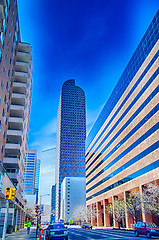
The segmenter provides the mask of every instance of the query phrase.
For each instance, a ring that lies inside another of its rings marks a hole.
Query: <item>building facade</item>
[[[26,153],[26,158],[24,162],[25,162],[24,178],[23,187],[23,194],[26,195],[34,195],[35,193],[35,181],[36,171],[37,157],[37,153],[35,149],[28,149]]]
[[[50,222],[55,222],[55,206],[56,194],[56,190],[55,185],[52,186],[51,197],[51,213]]]
[[[1,207],[0,222],[0,235],[1,235],[4,222],[4,215],[6,202],[4,198],[5,192],[5,187],[16,187],[16,194],[15,201],[9,201],[10,215],[8,224],[18,229],[24,227],[25,203],[22,197],[23,187],[22,182],[24,179],[23,171],[25,167],[24,163],[26,155],[28,132],[28,127],[31,101],[32,81],[32,50],[30,44],[21,42],[17,5],[17,0],[2,0],[0,3],[0,150],[1,173],[3,174],[3,186],[0,192]]]
[[[80,207],[81,207],[85,208],[86,204],[86,178],[84,177],[65,177],[61,185],[61,204],[60,219],[64,219],[62,220],[67,221],[70,219],[72,219],[76,220],[75,211]]]
[[[117,223],[112,221],[107,213],[106,208],[108,204],[118,198],[123,198],[126,202],[128,193],[135,189],[142,193],[143,187],[147,184],[155,181],[159,184],[159,169],[158,150],[159,144],[158,140],[159,114],[158,115],[159,103],[158,93],[159,87],[159,58],[159,10],[155,16],[142,39],[113,91],[89,134],[86,141],[86,192],[87,206],[95,206],[97,210],[97,217],[91,221],[93,225],[104,226],[117,226]],[[142,211],[142,221],[152,221],[159,225],[159,219],[154,216],[148,216]],[[124,226],[131,227],[132,219],[126,214]]]
[[[36,200],[36,204],[38,204],[39,194],[39,189],[40,175],[40,161],[41,163],[40,159],[37,159],[36,168],[35,183],[35,190]]]
[[[42,151],[41,156],[40,174],[40,183],[39,200],[41,197],[41,203],[45,205],[45,204],[51,206],[51,195],[52,185],[56,184],[55,183],[55,171],[56,153],[56,148],[50,148]],[[46,197],[43,197],[44,196]]]
[[[66,81],[65,81],[62,87],[59,104],[58,110],[57,121],[57,134],[56,169],[56,211],[55,215],[56,217],[56,221],[58,221],[60,216],[61,188],[61,183],[65,177],[85,177],[85,149],[86,127],[86,117],[85,98],[85,94],[83,90],[79,87],[75,85],[75,79],[71,79]]]

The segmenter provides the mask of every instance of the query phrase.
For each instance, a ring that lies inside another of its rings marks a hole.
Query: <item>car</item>
[[[88,229],[86,228],[91,229],[92,229],[92,225],[90,223],[84,222],[81,227],[84,229]]]
[[[63,223],[52,223],[54,224],[50,224],[45,231],[46,234],[45,235],[48,240],[53,239],[69,240],[68,239],[68,232],[67,227],[65,227]]]
[[[145,235],[148,237],[146,238],[151,238],[151,236],[159,236],[159,228],[155,223],[139,222],[136,225],[135,223],[134,230],[135,236],[138,237],[140,235]]]

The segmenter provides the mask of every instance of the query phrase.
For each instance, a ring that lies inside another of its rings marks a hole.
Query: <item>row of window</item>
[[[141,176],[157,168],[159,168],[159,160],[156,161],[145,167],[137,171],[122,179],[114,183],[108,187],[105,188],[90,196],[86,199],[87,201],[106,192],[119,186],[136,178]]]
[[[90,149],[89,151],[91,151],[97,142],[101,137],[109,126],[120,111],[126,102],[131,96],[132,94],[135,90],[139,84],[143,79],[144,77],[150,69],[158,57],[159,56],[159,52],[157,52],[149,64],[139,78],[132,88],[123,101],[110,120],[97,139]],[[107,138],[112,132],[119,124],[121,120],[125,117],[128,112],[133,106],[141,96],[146,89],[152,82],[152,80],[154,80],[158,73],[158,69],[155,74],[151,77],[147,84],[139,93],[122,115],[118,120],[114,126],[110,131],[104,138],[97,148],[96,147],[96,151],[97,151]],[[86,163],[88,163],[91,158],[91,156],[90,156],[87,161]]]
[[[157,13],[147,30],[136,50],[124,71],[122,75],[112,93],[98,118],[90,132],[86,140],[86,149],[87,149],[99,130],[107,118],[110,114],[112,110],[117,103],[137,72],[154,46],[156,43],[158,39],[158,35],[159,21],[158,22],[159,16],[159,11],[157,11]]]
[[[112,155],[119,147],[120,146],[122,145],[140,128],[158,111],[158,105],[157,105],[132,129],[115,147],[99,162],[89,173],[86,177],[88,177],[96,169]],[[152,99],[158,92],[159,91],[159,87],[157,87],[143,103],[136,111],[131,117],[125,124],[110,141],[103,149],[101,152],[101,154],[106,150],[117,137],[123,130],[128,123],[128,122],[133,121],[138,114]],[[129,150],[129,152],[139,144],[139,138],[129,147],[122,153],[122,156],[124,156]],[[120,154],[118,157],[120,159],[121,158]],[[140,142],[141,144],[141,139]],[[120,156],[120,158],[119,157]]]
[[[158,127],[159,127],[158,124],[155,124],[154,126],[145,133],[138,139],[126,149],[111,162],[103,169],[97,174],[87,182],[87,185],[91,182],[96,178],[99,176],[108,169],[115,164],[128,153],[133,149],[142,143],[142,141],[143,141],[150,136],[156,131],[157,131]],[[156,109],[154,110],[153,108],[152,112],[157,112],[159,108],[159,104],[155,107]],[[108,158],[108,154],[103,160],[103,163]],[[138,160],[140,160],[139,158]],[[99,167],[98,165],[97,167]]]
[[[100,181],[88,189],[87,189],[86,193],[90,192],[92,190],[97,187],[111,178],[115,176],[126,169],[133,164],[137,162],[148,155],[149,154],[157,149],[158,149],[159,145],[159,141],[155,143],[149,147],[145,150],[140,153],[126,163],[124,164],[120,167],[114,171],[112,172]]]

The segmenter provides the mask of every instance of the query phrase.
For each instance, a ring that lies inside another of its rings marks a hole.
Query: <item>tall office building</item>
[[[142,39],[113,91],[89,134],[86,143],[86,192],[87,206],[95,206],[97,210],[97,218],[92,220],[92,224],[100,226],[111,226],[113,222],[106,210],[106,206],[111,202],[113,203],[115,198],[122,198],[126,201],[129,193],[134,189],[142,193],[143,189],[148,183],[156,181],[159,186],[159,169],[158,150],[159,144],[158,140],[159,116],[158,112],[159,108],[159,99],[158,97],[159,83],[159,9]],[[159,219],[153,215],[149,216],[142,211],[142,220],[156,222],[157,226],[159,223]],[[126,214],[123,224],[127,227],[131,227],[133,223],[132,218]],[[117,222],[114,221],[114,224],[117,228]]]
[[[26,153],[25,166],[24,174],[24,178],[23,187],[24,195],[34,195],[35,193],[35,180],[36,170],[37,158],[37,154],[35,149],[28,149]]]
[[[41,156],[40,174],[40,189],[39,193],[40,195],[39,197],[40,201],[42,204],[51,206],[51,195],[52,185],[56,184],[55,183],[55,171],[56,153],[56,148],[50,148],[42,151]]]
[[[40,173],[40,161],[41,163],[40,159],[37,159],[36,168],[35,183],[35,190],[36,200],[36,204],[38,204],[39,194],[39,187]]]
[[[56,170],[56,221],[58,221],[60,214],[60,206],[61,196],[60,198],[61,190],[61,183],[65,177],[85,177],[85,149],[86,127],[86,117],[85,98],[85,94],[83,90],[79,87],[75,85],[75,80],[71,79],[64,82],[61,92],[58,110],[57,123],[57,139]]]
[[[16,187],[15,205],[11,200],[8,208],[12,208],[9,212],[10,215],[8,224],[20,229],[24,226],[25,204],[21,194],[23,190],[22,182],[24,178],[23,172],[27,146],[29,116],[30,112],[32,83],[32,50],[30,44],[21,42],[17,5],[17,0],[1,0],[0,3],[0,152],[1,172],[3,175],[3,185],[0,196],[1,207],[0,222],[0,233],[1,235],[4,218],[4,213],[3,208],[5,208],[6,201],[4,200],[5,190],[5,186]]]
[[[52,186],[51,197],[51,213],[50,222],[55,222],[55,206],[56,194],[56,190],[55,185]]]

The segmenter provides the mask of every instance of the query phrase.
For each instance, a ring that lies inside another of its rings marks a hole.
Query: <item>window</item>
[[[5,33],[6,31],[6,26],[5,19],[3,19],[3,29]]]
[[[0,48],[0,64],[2,61],[2,52]]]
[[[5,131],[3,131],[3,139],[5,139]]]
[[[3,91],[4,84],[2,80],[1,83],[1,88]]]
[[[8,15],[7,6],[5,9],[5,13],[7,21],[8,21]]]
[[[1,152],[3,155],[3,143],[1,146]]]
[[[1,44],[4,50],[4,42],[3,33],[1,33]]]

